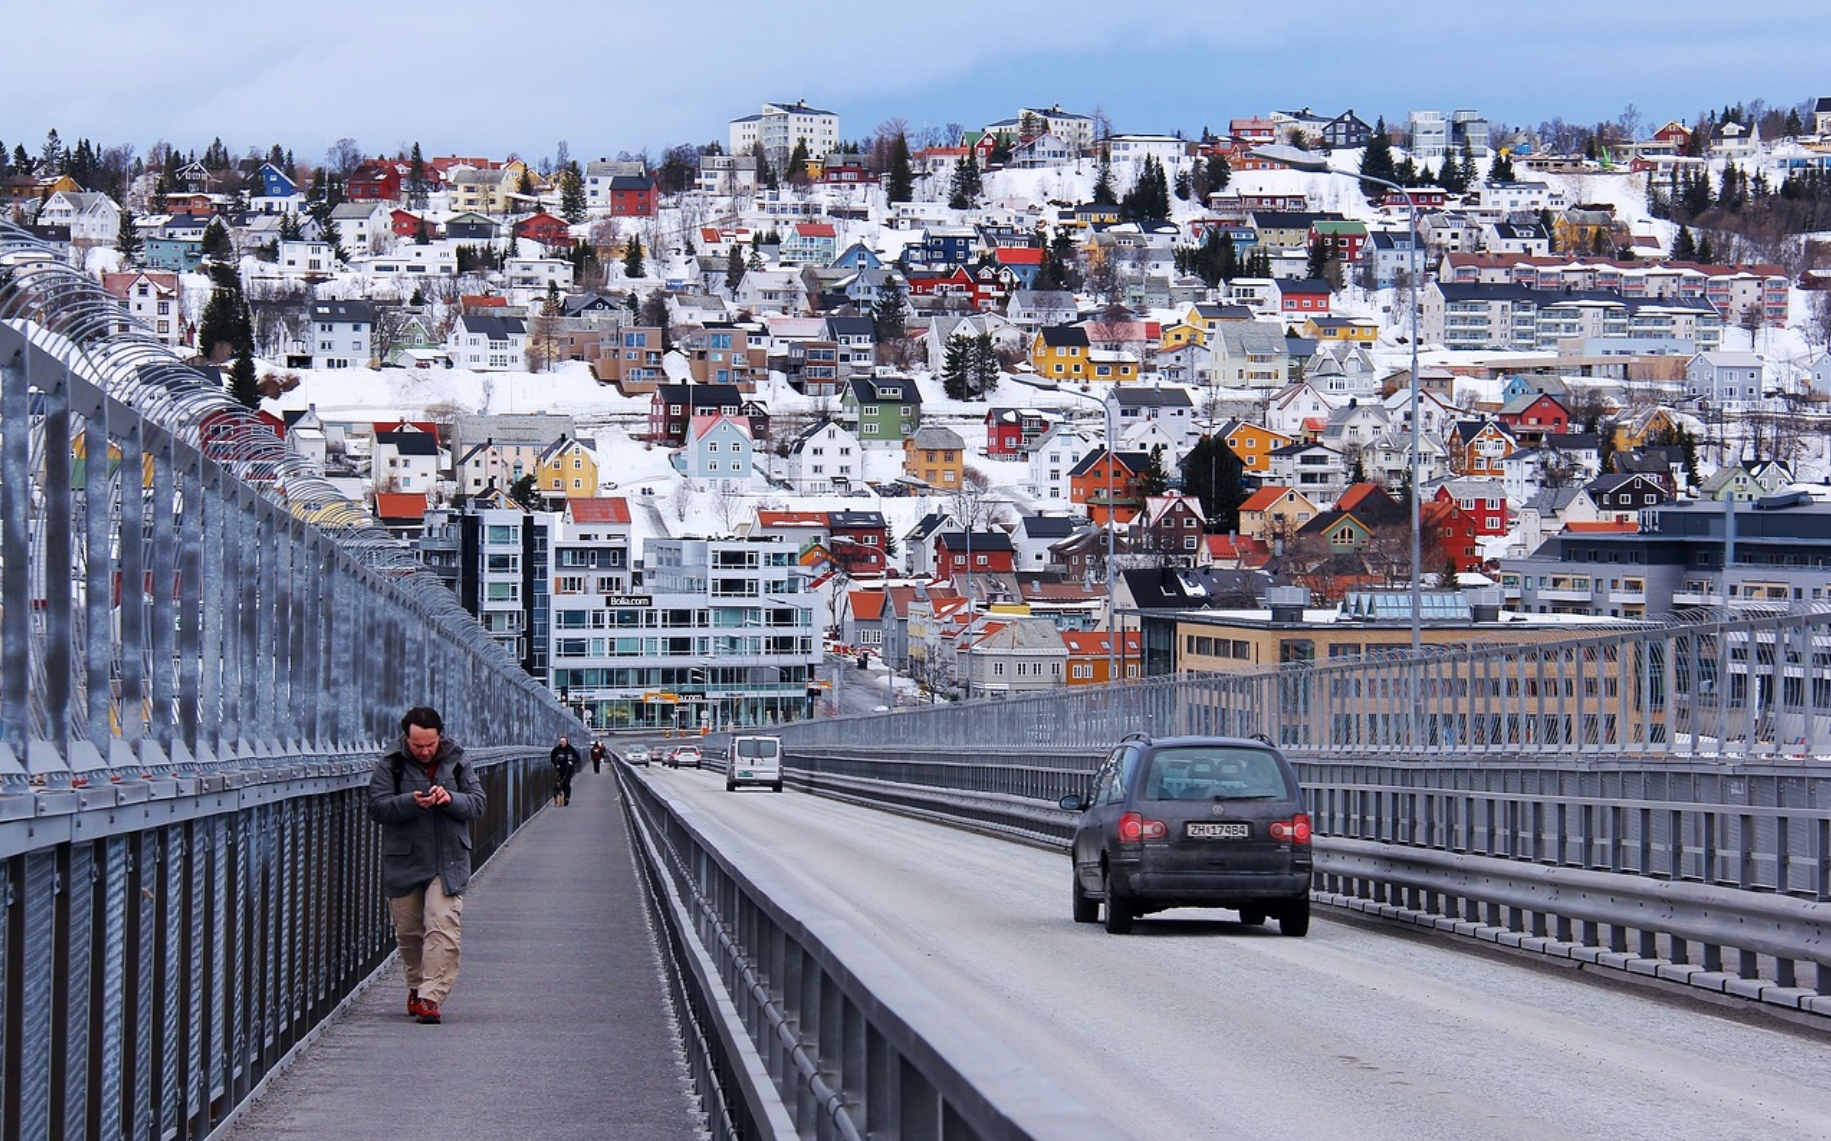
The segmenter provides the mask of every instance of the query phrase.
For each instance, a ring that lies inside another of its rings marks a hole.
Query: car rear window
[[[1295,792],[1273,754],[1257,749],[1192,746],[1157,750],[1140,785],[1142,799],[1154,801],[1295,798]]]
[[[753,739],[741,739],[737,741],[736,751],[738,756],[746,758],[759,758],[772,759],[777,756],[777,742],[773,740]]]

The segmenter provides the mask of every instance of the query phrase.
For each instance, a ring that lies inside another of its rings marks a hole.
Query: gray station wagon
[[[1274,916],[1283,935],[1304,936],[1310,924],[1311,824],[1294,769],[1278,749],[1258,740],[1215,737],[1137,738],[1122,740],[1100,764],[1086,796],[1062,797],[1061,808],[1081,812],[1072,843],[1072,904],[1074,921],[1091,923],[1100,918],[1102,904],[1107,932],[1128,933],[1136,917],[1176,907],[1217,907],[1237,910],[1243,923],[1257,925]]]

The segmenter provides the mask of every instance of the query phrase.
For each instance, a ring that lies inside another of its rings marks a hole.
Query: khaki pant
[[[445,893],[441,877],[435,876],[422,888],[388,901],[408,987],[419,991],[422,998],[433,1003],[443,1003],[455,984],[459,973],[462,897]]]

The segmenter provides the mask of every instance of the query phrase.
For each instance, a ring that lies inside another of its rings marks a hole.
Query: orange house
[[[1222,435],[1227,447],[1240,461],[1246,472],[1262,476],[1271,474],[1271,453],[1295,442],[1293,438],[1253,423],[1237,420],[1224,425]]]
[[[1111,653],[1112,642],[1105,630],[1095,631],[1065,631],[1061,635],[1068,651],[1067,686],[1099,685],[1112,680],[1111,672],[1116,655],[1120,679],[1133,679],[1141,676],[1141,634],[1137,631],[1118,631],[1118,655]]]
[[[1149,455],[1136,452],[1113,453],[1103,449],[1095,449],[1084,458],[1070,471],[1070,500],[1087,508],[1089,519],[1098,526],[1105,526],[1110,518],[1127,524],[1140,513],[1144,499],[1139,486],[1140,478],[1149,466]]]

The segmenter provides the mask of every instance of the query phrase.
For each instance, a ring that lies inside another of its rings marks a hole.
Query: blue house
[[[831,264],[831,268],[862,269],[860,268],[881,269],[883,265],[882,258],[875,252],[860,242],[855,242],[835,258]]]
[[[203,260],[201,240],[170,237],[149,237],[144,240],[142,256],[147,267],[181,273],[195,272],[200,268]]]
[[[296,184],[270,162],[262,164],[257,173],[260,197],[277,198],[288,197],[298,193]]]
[[[925,231],[921,241],[906,247],[904,256],[911,266],[932,269],[970,264],[974,259],[978,239],[976,231],[966,227],[931,227]]]

